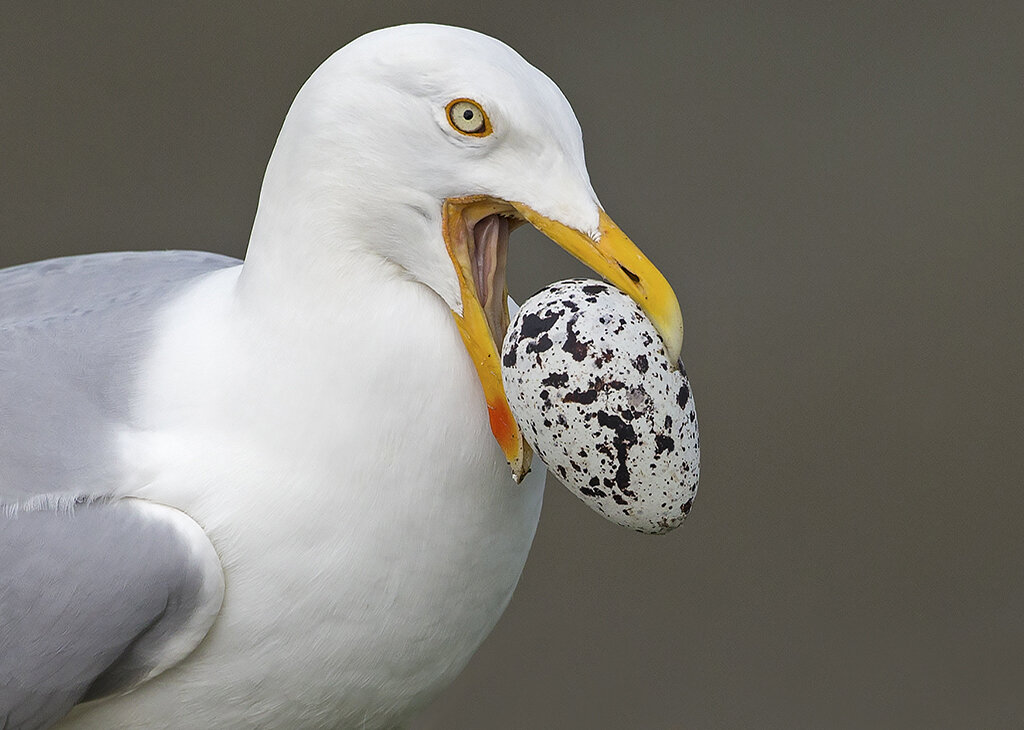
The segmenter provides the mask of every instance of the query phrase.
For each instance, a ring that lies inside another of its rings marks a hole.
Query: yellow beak
[[[499,350],[504,332],[508,325],[507,291],[501,291],[501,313],[495,313],[493,300],[488,303],[489,320],[474,280],[471,231],[476,222],[493,213],[502,213],[524,218],[555,242],[628,295],[642,308],[661,335],[670,362],[677,363],[681,349],[683,329],[681,311],[676,296],[665,278],[604,212],[600,211],[598,235],[593,237],[540,214],[525,204],[480,196],[445,200],[443,213],[445,241],[457,273],[462,295],[463,313],[454,315],[465,345],[475,365],[485,396],[493,435],[506,456],[516,483],[529,471],[532,454],[512,414],[503,388]]]
[[[643,310],[661,335],[670,362],[674,364],[679,360],[683,336],[683,322],[679,303],[668,281],[611,219],[604,210],[600,210],[598,238],[594,238],[537,213],[527,206],[519,203],[511,204],[534,226],[556,243],[632,298]]]

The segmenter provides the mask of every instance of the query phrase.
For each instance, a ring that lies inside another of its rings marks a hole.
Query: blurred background
[[[602,520],[552,480],[530,560],[508,612],[460,678],[418,721],[414,728],[908,728],[1019,727],[1024,721],[1024,449],[1024,305],[1024,7],[1023,3],[620,3],[421,3],[356,0],[343,3],[5,3],[0,6],[0,265],[101,250],[197,248],[243,256],[266,162],[290,100],[311,71],[335,49],[368,30],[413,20],[468,26],[501,38],[554,79],[571,100],[584,130],[591,178],[608,212],[675,284],[687,325],[683,354],[698,406],[703,456],[700,491],[687,524],[664,538],[633,534]],[[512,237],[510,288],[520,301],[551,280],[584,274],[584,268],[531,230]]]

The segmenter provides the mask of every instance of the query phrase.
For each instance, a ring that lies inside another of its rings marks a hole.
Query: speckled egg
[[[672,368],[654,325],[628,296],[606,283],[581,278],[550,284],[524,303],[508,329],[503,345],[503,381],[511,409],[525,436],[551,472],[583,502],[613,522],[645,533],[662,534],[680,525],[690,510],[698,483],[699,461],[698,429],[693,398],[682,362]]]

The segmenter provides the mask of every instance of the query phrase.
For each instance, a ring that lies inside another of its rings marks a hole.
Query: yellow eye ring
[[[483,137],[491,134],[493,130],[489,119],[481,106],[473,100],[464,98],[458,98],[448,103],[446,110],[447,117],[450,124],[455,130],[464,135],[478,137]]]

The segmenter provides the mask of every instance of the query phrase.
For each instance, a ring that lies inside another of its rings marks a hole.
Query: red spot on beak
[[[510,445],[516,435],[513,417],[506,403],[502,403],[494,404],[488,403],[488,408],[490,427],[492,432],[499,444],[504,450]]]

